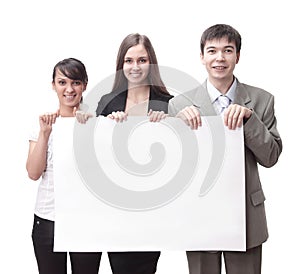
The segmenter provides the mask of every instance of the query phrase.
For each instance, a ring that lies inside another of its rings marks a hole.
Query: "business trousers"
[[[246,250],[246,252],[229,251],[217,252],[193,251],[188,251],[187,255],[189,270],[189,274],[220,274],[221,270],[222,254],[223,254],[225,264],[226,274],[261,274],[261,264],[262,245]]]
[[[152,274],[156,273],[157,263],[160,256],[160,252],[108,252],[108,256],[113,274]]]
[[[54,236],[54,222],[52,221],[41,218],[35,215],[32,233],[32,237],[34,249],[35,254],[38,266],[39,274],[67,274],[67,252],[53,252]],[[72,274],[98,274],[101,257],[101,252],[83,252],[85,253],[77,252],[69,252],[71,265]]]

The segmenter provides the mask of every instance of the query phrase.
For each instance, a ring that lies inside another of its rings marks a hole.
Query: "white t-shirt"
[[[40,217],[49,220],[54,221],[54,193],[53,170],[53,144],[52,135],[51,133],[48,141],[47,160],[46,169],[41,176],[37,194],[35,209],[35,214]],[[38,137],[38,131],[34,131],[30,134],[29,141],[37,141]]]

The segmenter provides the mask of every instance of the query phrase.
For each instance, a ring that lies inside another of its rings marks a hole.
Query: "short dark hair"
[[[69,78],[73,80],[79,80],[86,84],[88,83],[88,77],[85,66],[84,65],[80,60],[73,58],[68,58],[61,61],[56,64],[53,70],[52,80],[54,82],[57,71],[58,70],[64,75]]]
[[[228,39],[228,42],[235,42],[236,48],[236,52],[239,53],[241,49],[241,36],[238,31],[229,25],[225,24],[216,24],[206,29],[203,33],[201,37],[200,44],[201,53],[203,54],[204,52],[204,48],[207,41],[211,41],[211,40],[224,38],[224,37]]]

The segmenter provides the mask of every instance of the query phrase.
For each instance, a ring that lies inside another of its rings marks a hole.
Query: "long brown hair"
[[[148,54],[150,66],[150,70],[148,76],[149,85],[156,87],[156,91],[163,94],[169,94],[161,78],[157,61],[156,55],[153,47],[148,37],[144,35],[141,35],[137,33],[133,33],[125,37],[120,46],[118,53],[116,64],[116,73],[113,86],[112,91],[117,91],[121,92],[127,90],[128,86],[128,81],[124,75],[123,70],[124,59],[128,49],[141,43],[145,48]]]

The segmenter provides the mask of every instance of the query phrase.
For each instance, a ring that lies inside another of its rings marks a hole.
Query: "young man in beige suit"
[[[218,24],[211,27],[204,31],[201,38],[201,60],[208,73],[208,78],[202,86],[185,94],[173,98],[169,103],[169,114],[183,119],[187,125],[196,130],[201,124],[201,115],[224,115],[224,124],[233,130],[243,125],[244,133],[245,156],[246,208],[246,252],[230,251],[188,251],[187,255],[190,274],[221,274],[221,256],[223,255],[227,274],[261,274],[261,265],[262,243],[267,240],[268,235],[264,204],[265,199],[258,173],[258,164],[268,168],[275,165],[282,150],[282,142],[276,127],[277,122],[274,112],[274,96],[259,88],[240,83],[233,73],[234,69],[240,58],[241,36],[235,29],[228,25]]]

